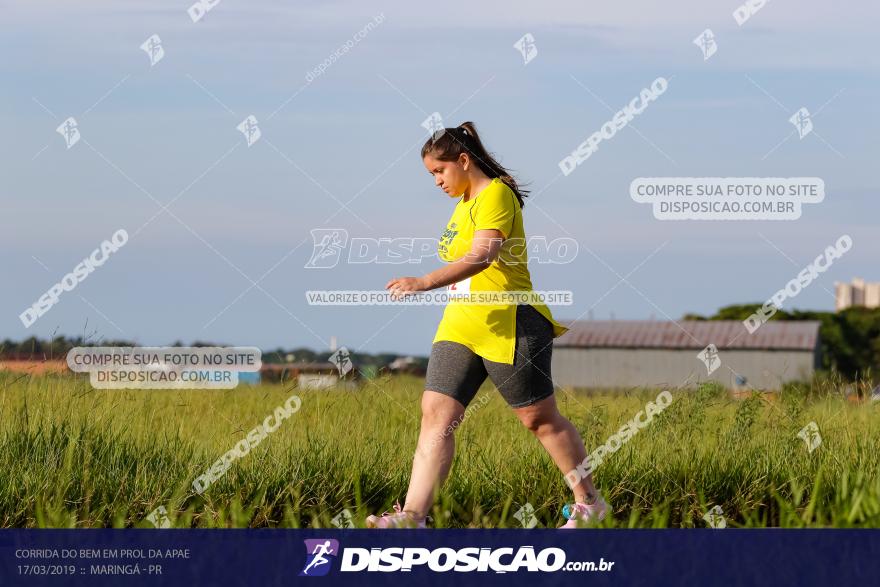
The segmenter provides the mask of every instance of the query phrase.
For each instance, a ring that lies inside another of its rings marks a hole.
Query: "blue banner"
[[[307,530],[182,530],[104,529],[42,530],[0,529],[0,585],[293,585],[400,585],[414,579],[421,585],[506,585],[818,585],[837,587],[844,585],[875,585],[880,579],[880,530],[760,530],[732,529],[638,530]]]

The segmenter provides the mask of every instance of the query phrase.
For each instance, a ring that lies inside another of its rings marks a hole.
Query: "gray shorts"
[[[488,376],[511,407],[515,408],[528,406],[553,394],[554,386],[551,376],[551,364],[553,333],[553,325],[531,305],[517,305],[514,364],[497,363],[483,358],[462,344],[450,341],[438,341],[433,344],[427,369],[425,389],[448,395],[467,407],[484,381]]]

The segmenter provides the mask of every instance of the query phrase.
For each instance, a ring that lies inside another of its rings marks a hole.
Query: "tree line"
[[[124,340],[106,340],[96,341],[82,337],[72,337],[58,336],[48,340],[42,340],[34,336],[18,342],[7,339],[0,343],[0,359],[13,360],[34,360],[38,361],[55,360],[65,360],[67,354],[72,348],[97,346],[124,347],[139,346],[132,342]],[[292,362],[301,363],[329,362],[332,351],[317,351],[304,347],[292,349],[284,349],[280,347],[273,350],[262,350],[262,363],[275,364]],[[349,350],[349,357],[352,362],[360,367],[369,366],[383,367],[402,355],[393,353],[384,353],[372,354],[353,351]],[[200,341],[187,345],[179,340],[168,346],[175,347],[189,346],[194,347],[221,346],[234,346],[232,345]],[[427,366],[427,357],[416,357],[416,365]]]

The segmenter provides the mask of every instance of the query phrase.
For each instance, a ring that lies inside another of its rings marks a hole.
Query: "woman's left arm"
[[[495,229],[475,230],[470,251],[463,257],[422,277],[405,277],[392,279],[386,285],[386,289],[390,289],[394,298],[410,292],[425,291],[449,285],[475,275],[488,267],[499,256],[504,237],[502,231]]]

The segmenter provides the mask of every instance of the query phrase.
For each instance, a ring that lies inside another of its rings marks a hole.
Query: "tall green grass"
[[[366,515],[391,509],[392,502],[405,497],[420,418],[419,403],[423,380],[407,377],[376,379],[359,391],[308,391],[277,384],[209,391],[93,390],[85,379],[55,376],[29,377],[0,372],[0,527],[151,527],[143,518],[159,506],[166,506],[175,527],[331,527],[331,518],[348,508],[359,526]],[[880,527],[880,403],[852,404],[833,392],[818,394],[794,385],[786,388],[776,402],[758,394],[735,401],[713,386],[694,391],[673,390],[674,402],[598,468],[593,478],[615,511],[602,525],[609,527],[705,527],[704,513],[720,505],[729,527]],[[450,477],[438,496],[432,516],[436,527],[519,527],[513,515],[525,502],[533,505],[540,526],[559,526],[562,506],[571,499],[564,480],[535,438],[521,425],[488,381],[479,393],[489,393],[488,403],[469,414],[456,433],[457,454]],[[556,401],[582,433],[589,450],[603,442],[657,394],[657,390],[592,394],[559,389]],[[303,407],[201,495],[194,493],[191,482],[295,392]],[[823,444],[811,454],[796,433],[812,420],[818,424]]]

